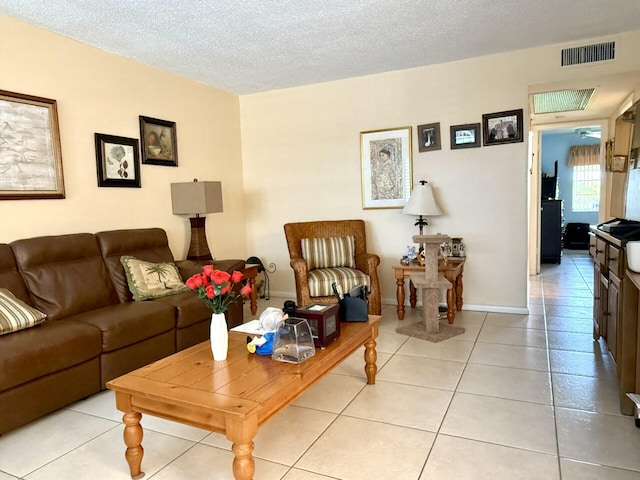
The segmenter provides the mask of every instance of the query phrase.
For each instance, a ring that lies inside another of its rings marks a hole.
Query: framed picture
[[[611,171],[612,169],[612,163],[614,144],[614,140],[612,139],[605,142],[605,170],[607,171]]]
[[[361,147],[362,189],[363,209],[390,208],[403,208],[410,196],[412,177],[411,126],[392,129],[360,132]]]
[[[137,139],[95,133],[95,138],[97,169],[98,187],[128,187],[141,188],[140,173],[139,144]]]
[[[439,122],[435,123],[420,125],[417,128],[418,136],[419,152],[423,152],[439,150],[441,149],[440,124]]]
[[[476,123],[474,124],[469,124],[450,126],[450,143],[451,149],[473,148],[481,146],[480,129],[480,123]]]
[[[55,100],[0,90],[0,200],[33,199],[60,199],[65,198],[57,107]]]
[[[614,172],[626,172],[627,170],[627,156],[625,155],[614,155],[612,158],[612,166],[611,171]]]
[[[148,164],[178,167],[176,126],[175,122],[167,121],[143,116],[139,116],[141,141],[142,147],[142,164]]]
[[[509,143],[523,142],[523,109],[515,110],[487,114],[483,114],[483,146],[506,144]]]

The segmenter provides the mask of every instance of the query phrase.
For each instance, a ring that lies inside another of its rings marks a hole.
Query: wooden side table
[[[256,280],[259,264],[246,264],[242,272],[244,276],[244,278],[248,280],[249,286],[251,287],[250,300],[250,308],[252,315],[255,315],[257,311],[257,301]]]
[[[453,286],[447,290],[447,318],[449,325],[454,322],[456,311],[462,310],[463,302],[463,282],[462,280],[465,257],[448,257],[446,264],[443,259],[438,259],[438,272],[444,276]],[[425,267],[419,265],[399,266],[393,266],[397,289],[397,314],[399,320],[403,320],[405,313],[405,289],[404,280],[412,273],[424,272]],[[415,309],[417,299],[415,286],[409,280],[410,294],[410,306]]]

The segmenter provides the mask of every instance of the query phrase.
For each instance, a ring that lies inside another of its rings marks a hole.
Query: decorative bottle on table
[[[235,270],[231,275],[227,272],[214,269],[213,265],[204,265],[202,273],[191,276],[185,283],[192,290],[196,291],[199,298],[203,299],[212,312],[210,331],[211,350],[215,361],[221,361],[226,360],[228,351],[228,334],[227,325],[224,313],[230,304],[244,297],[248,297],[251,292],[251,287],[247,284],[240,289],[239,293],[233,290],[234,286],[242,281],[243,273]]]

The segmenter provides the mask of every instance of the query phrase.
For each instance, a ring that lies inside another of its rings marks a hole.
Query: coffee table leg
[[[365,361],[365,371],[367,378],[367,384],[375,384],[375,379],[377,372],[377,364],[376,366],[377,357],[376,344],[375,337],[373,337],[365,343],[365,351],[364,355]]]
[[[145,474],[141,470],[141,464],[144,453],[144,450],[141,444],[143,437],[143,430],[140,424],[141,414],[137,412],[126,412],[123,417],[123,421],[125,425],[124,434],[124,441],[127,446],[125,457],[129,465],[131,476],[134,479],[141,479]]]
[[[226,424],[226,436],[232,443],[231,449],[234,455],[232,467],[235,480],[253,480],[255,472],[255,461],[252,455],[254,448],[254,444],[253,439],[258,430],[257,415],[252,415],[243,419],[228,418]]]
[[[231,446],[231,450],[235,456],[233,460],[233,477],[237,480],[253,480],[253,475],[256,470],[256,463],[253,457],[253,442],[247,443],[235,443]]]

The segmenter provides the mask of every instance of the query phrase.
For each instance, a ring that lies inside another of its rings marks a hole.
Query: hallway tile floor
[[[256,474],[257,480],[385,480],[443,480],[447,479],[538,480],[640,480],[640,433],[631,417],[620,415],[614,365],[603,342],[592,339],[591,306],[593,267],[586,251],[565,252],[561,265],[544,265],[541,274],[531,278],[530,315],[461,311],[454,322],[466,328],[466,334],[435,344],[395,333],[398,322],[394,305],[384,305],[378,345],[378,373],[376,385],[366,385],[361,352],[357,352],[262,427],[255,440]],[[115,408],[113,394],[107,390],[0,437],[0,480],[129,479],[122,437],[121,415]],[[148,480],[232,479],[230,444],[223,436],[143,415],[145,457],[142,464]],[[282,305],[284,299],[259,300],[259,308]],[[408,309],[404,322],[418,321],[421,311]]]

